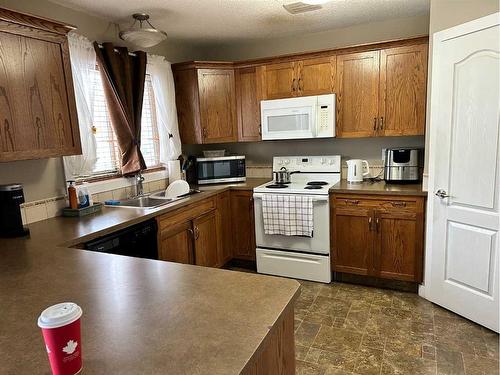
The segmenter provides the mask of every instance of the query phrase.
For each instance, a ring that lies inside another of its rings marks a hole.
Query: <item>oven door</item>
[[[256,244],[258,248],[262,248],[282,250],[289,250],[307,253],[318,254],[330,254],[329,215],[329,202],[328,195],[313,195],[313,238],[295,236],[269,235],[264,233],[262,206],[262,197],[263,193],[254,193],[255,232],[256,236]]]
[[[197,174],[198,184],[223,183],[245,181],[245,160],[244,156],[233,156],[235,157],[212,158],[197,158]]]

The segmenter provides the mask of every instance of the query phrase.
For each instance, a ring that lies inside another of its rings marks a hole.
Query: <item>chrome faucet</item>
[[[143,185],[143,181],[146,179],[142,176],[142,174],[139,170],[138,175],[137,173],[135,177],[136,179],[136,196],[139,197],[144,195]]]

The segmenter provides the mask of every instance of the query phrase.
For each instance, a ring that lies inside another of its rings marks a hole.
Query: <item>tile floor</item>
[[[490,375],[499,374],[499,336],[494,333],[433,304],[413,294],[342,283],[323,284],[301,281],[302,290],[295,309],[297,374],[303,375],[362,374],[484,374]]]

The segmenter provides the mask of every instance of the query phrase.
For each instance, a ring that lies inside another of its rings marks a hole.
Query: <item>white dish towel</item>
[[[263,221],[265,234],[273,235],[300,236],[313,237],[313,202],[311,196],[293,195],[263,194],[262,201]]]

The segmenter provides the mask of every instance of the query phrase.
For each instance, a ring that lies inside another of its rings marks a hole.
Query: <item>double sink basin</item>
[[[165,197],[165,191],[161,191],[147,195],[121,200],[116,203],[108,206],[111,207],[136,208],[156,208],[176,201],[198,192],[197,190],[193,190],[188,193],[174,198],[169,198]]]

